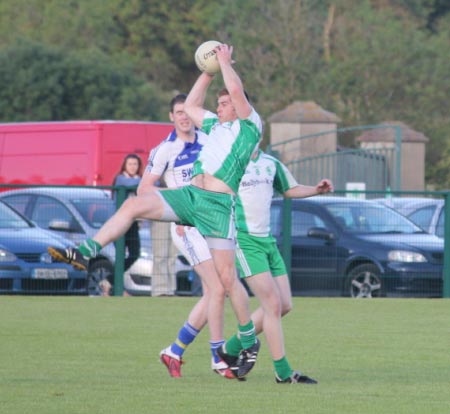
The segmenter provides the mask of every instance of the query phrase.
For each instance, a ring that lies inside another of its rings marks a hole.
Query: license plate
[[[68,271],[65,269],[34,269],[33,272],[33,278],[38,279],[48,279],[52,280],[59,279],[68,279]]]

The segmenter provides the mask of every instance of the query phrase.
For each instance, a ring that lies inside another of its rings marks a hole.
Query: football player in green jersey
[[[323,179],[315,186],[300,185],[285,166],[277,159],[259,150],[254,153],[240,184],[236,209],[237,242],[236,261],[242,277],[259,300],[261,306],[252,314],[257,333],[264,332],[273,361],[276,383],[299,383],[314,384],[318,382],[300,372],[292,369],[285,355],[284,338],[281,321],[281,317],[290,311],[292,306],[290,286],[285,264],[277,247],[276,241],[270,232],[270,211],[271,201],[275,190],[287,198],[304,198],[333,191],[331,180]],[[241,345],[238,336],[234,334],[217,352],[231,368],[239,354]]]

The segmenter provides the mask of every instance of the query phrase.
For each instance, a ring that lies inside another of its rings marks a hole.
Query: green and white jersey
[[[296,180],[285,166],[277,159],[259,150],[257,158],[250,161],[242,178],[239,188],[236,204],[236,227],[238,231],[245,232],[258,237],[267,237],[270,233],[270,209],[272,198],[274,193],[274,189],[281,194],[298,185]]]
[[[262,122],[260,117],[252,107],[252,111],[248,118],[244,119],[238,119],[232,122],[220,123],[216,114],[207,111],[203,121],[202,130],[209,136],[200,153],[194,165],[193,177],[199,174],[207,173],[219,179],[225,183],[237,194],[240,181],[252,154],[259,144],[262,132]]]

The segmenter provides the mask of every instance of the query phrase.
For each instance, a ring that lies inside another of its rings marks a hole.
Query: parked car
[[[90,188],[64,187],[32,187],[24,189],[12,190],[0,193],[0,198],[41,227],[49,230],[59,235],[63,235],[77,245],[87,238],[92,237],[105,222],[116,210],[115,202],[111,198],[110,191]],[[124,275],[124,287],[129,294],[136,295],[151,295],[151,279],[153,266],[150,223],[143,220],[140,224],[140,232],[141,250],[140,257]],[[113,280],[115,256],[115,249],[114,244],[109,244],[102,249],[101,253],[95,260],[91,261],[88,273],[88,295],[99,295],[101,291],[100,282],[105,279]],[[192,273],[192,269],[182,256],[178,256],[176,262],[177,294],[186,295],[191,293],[191,284],[188,279]]]
[[[106,221],[114,214],[116,207],[109,191],[90,188],[36,187],[7,191],[0,193],[0,199],[7,203],[42,228],[63,236],[67,238],[77,245],[87,238],[92,237]],[[141,256],[124,275],[124,288],[133,295],[151,295],[151,278],[153,263],[151,253],[151,247],[148,227],[141,230]],[[103,248],[99,256],[90,262],[88,273],[88,295],[97,295],[101,294],[100,282],[105,279],[113,280],[114,276],[115,248],[113,242]]]
[[[326,196],[318,196],[306,199],[292,200],[291,218],[292,222],[292,256],[291,279],[293,293],[297,295],[317,295],[321,296],[342,295],[354,297],[377,297],[387,295],[400,296],[442,296],[443,264],[443,240],[427,233],[401,214],[381,204],[365,200]],[[278,199],[273,202],[271,214],[273,234],[281,245],[283,216],[282,201]]]
[[[444,200],[440,199],[420,197],[395,197],[391,198],[382,198],[374,200],[394,209],[410,219],[426,231],[439,237],[444,239],[444,225],[445,221],[444,206]]]
[[[65,248],[73,245],[70,241],[36,226],[5,203],[0,200],[0,293],[59,294],[86,294],[86,272],[78,271],[66,264],[54,262],[46,250],[49,245]]]

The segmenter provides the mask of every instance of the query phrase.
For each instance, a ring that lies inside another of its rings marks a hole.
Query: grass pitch
[[[207,328],[186,351],[182,379],[172,379],[158,360],[159,351],[173,340],[197,298],[160,298],[16,297],[1,296],[0,301],[0,413],[7,414],[223,413],[334,413],[450,414],[450,300],[388,299],[363,300],[320,298],[294,298],[294,310],[283,319],[288,359],[292,366],[319,380],[319,385],[275,385],[271,359],[263,337],[258,363],[245,382],[226,380],[211,372]],[[227,303],[226,316],[226,337],[232,333],[236,325],[231,309]],[[252,308],[258,304],[252,299]]]

